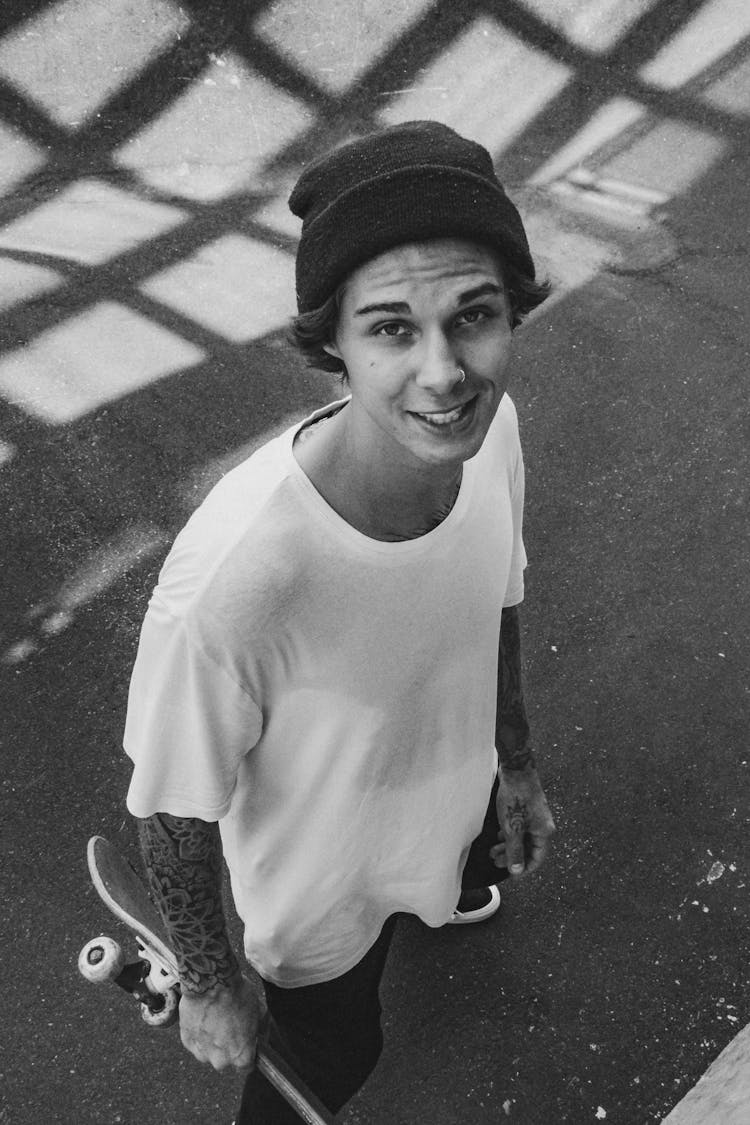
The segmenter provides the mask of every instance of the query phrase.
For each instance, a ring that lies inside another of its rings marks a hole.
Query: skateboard
[[[89,840],[87,852],[88,867],[93,885],[105,905],[136,939],[137,960],[127,963],[122,946],[110,937],[100,936],[89,941],[81,951],[78,961],[79,972],[90,982],[113,981],[140,1001],[142,1018],[151,1027],[167,1027],[177,1022],[180,990],[176,959],[169,945],[167,932],[142,880],[127,860],[104,837],[96,836]],[[281,1057],[266,1043],[259,1043],[255,1064],[307,1125],[333,1125],[335,1119]]]

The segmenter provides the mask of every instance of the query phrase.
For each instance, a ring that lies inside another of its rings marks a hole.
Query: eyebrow
[[[412,312],[408,302],[379,302],[363,306],[355,311],[354,316],[363,316],[374,313],[384,313],[392,315],[408,314]],[[504,289],[499,284],[492,282],[485,282],[460,294],[455,304],[462,305],[489,295],[500,296],[504,295]]]

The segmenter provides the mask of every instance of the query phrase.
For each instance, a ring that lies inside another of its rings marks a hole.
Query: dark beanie
[[[304,221],[296,261],[297,300],[300,313],[319,307],[355,268],[397,246],[427,239],[450,237],[468,238],[498,250],[502,259],[526,276],[534,277],[534,267],[521,218],[496,177],[488,150],[435,121],[413,121],[374,133],[340,147],[309,166],[300,177],[289,199],[290,210]]]

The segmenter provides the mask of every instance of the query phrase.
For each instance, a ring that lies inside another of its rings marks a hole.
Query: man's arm
[[[542,863],[555,827],[537,772],[532,749],[522,683],[519,610],[515,606],[502,609],[499,648],[496,723],[496,744],[500,764],[497,809],[503,840],[490,852],[497,866],[507,866],[512,875],[518,875],[535,870]]]
[[[200,1061],[209,1063],[216,1068],[253,1066],[258,1026],[265,1009],[260,983],[251,984],[242,975],[227,934],[222,898],[222,851],[218,825],[195,818],[178,818],[161,812],[138,822],[140,841],[150,887],[166,927],[178,964],[182,993],[180,1024],[183,1043]]]
[[[530,729],[526,712],[522,681],[520,627],[518,607],[514,606],[502,609],[499,646],[497,702],[496,713],[496,745],[501,765],[505,769],[519,770],[535,765],[530,743]]]

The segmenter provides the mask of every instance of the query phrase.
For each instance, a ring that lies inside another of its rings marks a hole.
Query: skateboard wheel
[[[141,1004],[141,1016],[144,1022],[151,1028],[160,1028],[170,1026],[178,1019],[179,993],[173,988],[160,995],[159,999],[164,1002],[157,1010],[144,1003]]]
[[[78,969],[87,981],[96,983],[111,980],[119,976],[125,965],[125,957],[121,946],[114,940],[104,935],[88,942],[81,951],[78,960]]]

